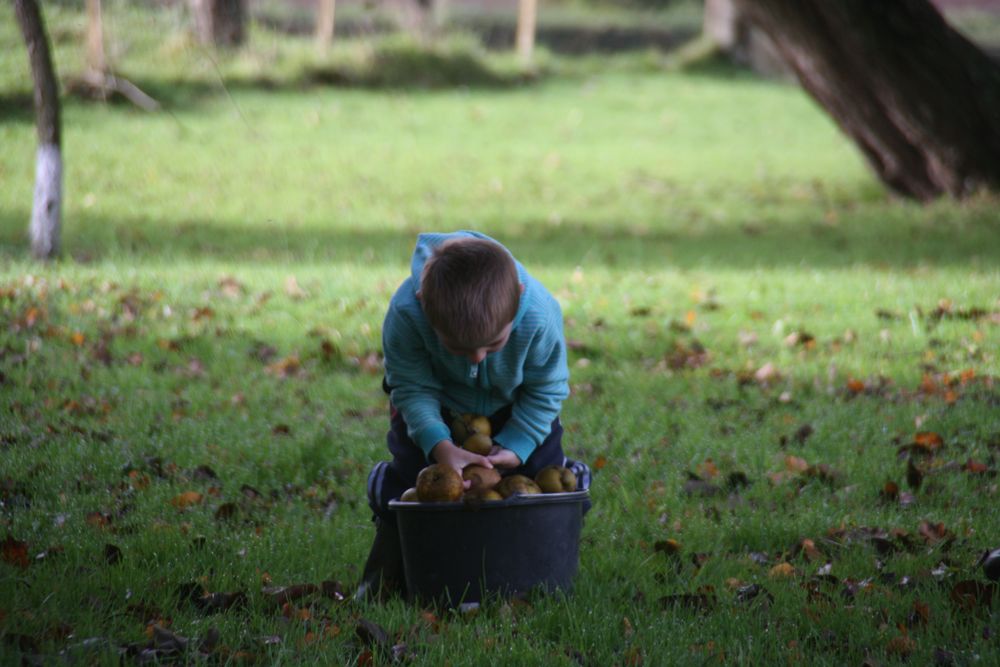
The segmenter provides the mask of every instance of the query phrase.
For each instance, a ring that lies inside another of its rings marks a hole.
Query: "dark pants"
[[[408,488],[415,486],[418,472],[434,461],[428,461],[421,449],[407,434],[407,426],[400,411],[390,406],[390,429],[387,435],[388,448],[393,458],[390,462],[379,462],[373,468],[368,478],[367,491],[370,507],[377,518],[394,523],[394,517],[388,507],[389,501],[396,499]],[[578,490],[587,490],[590,485],[590,469],[585,463],[568,460],[564,455],[561,442],[563,430],[558,418],[553,421],[550,433],[521,466],[503,474],[523,474],[532,478],[543,468],[550,465],[562,465],[570,468],[578,478]],[[509,405],[489,417],[492,431],[497,434],[512,414]],[[450,424],[454,416],[448,408],[442,408],[442,418],[446,424]],[[584,503],[584,513],[591,507],[589,500]]]

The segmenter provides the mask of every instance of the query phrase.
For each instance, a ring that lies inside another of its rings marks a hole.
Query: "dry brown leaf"
[[[847,390],[852,394],[858,394],[862,393],[865,389],[865,384],[861,381],[854,378],[849,378],[847,384]]]
[[[963,467],[964,471],[974,474],[980,474],[988,471],[988,466],[983,463],[970,458],[969,458]]]
[[[307,293],[300,287],[295,276],[291,275],[285,279],[284,288],[285,292],[290,298],[298,300],[306,297]]]
[[[782,562],[772,567],[769,571],[769,577],[774,578],[785,578],[793,576],[796,574],[794,566],[787,562]]]
[[[789,455],[786,456],[784,461],[786,467],[789,471],[803,473],[807,471],[810,466],[803,458],[795,456]]]
[[[931,451],[935,451],[941,448],[944,443],[943,439],[938,433],[932,432],[917,432],[914,437],[914,444]]]
[[[184,509],[202,502],[203,498],[203,494],[195,491],[186,491],[171,499],[170,504],[179,509]]]
[[[26,542],[20,541],[15,539],[9,534],[0,545],[0,553],[4,562],[23,568],[28,567],[30,560],[28,554],[28,546]]]
[[[301,369],[301,363],[297,354],[294,354],[266,366],[265,372],[278,378],[287,378],[297,375]]]

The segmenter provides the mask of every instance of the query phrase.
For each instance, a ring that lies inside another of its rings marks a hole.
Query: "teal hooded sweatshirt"
[[[508,341],[503,348],[486,356],[480,364],[472,364],[464,357],[450,353],[444,348],[425,316],[417,296],[423,267],[435,247],[452,238],[471,237],[494,240],[478,232],[461,232],[419,234],[411,265],[411,274],[398,289],[391,300],[384,320],[382,336],[386,378],[391,390],[391,402],[403,415],[409,434],[430,461],[430,452],[438,442],[451,438],[449,426],[441,420],[441,406],[458,413],[469,413],[489,416],[505,406],[512,405],[512,416],[501,430],[493,436],[494,442],[514,452],[524,463],[547,436],[564,400],[569,394],[567,358],[561,309],[554,297],[515,260],[520,280],[525,287]]]

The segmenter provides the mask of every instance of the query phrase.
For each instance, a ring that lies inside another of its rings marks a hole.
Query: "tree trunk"
[[[516,36],[516,50],[522,62],[526,64],[531,62],[535,40],[537,13],[537,0],[519,0]]]
[[[88,71],[103,75],[107,69],[103,38],[103,29],[101,5],[101,0],[86,0],[87,18],[86,43],[86,66]]]
[[[57,81],[50,54],[49,43],[41,13],[35,0],[14,0],[15,13],[27,47],[34,85],[34,101],[39,144],[36,159],[36,178],[30,227],[30,236],[33,255],[41,260],[57,257],[60,248],[62,171],[60,113]]]
[[[318,0],[315,37],[318,49],[323,53],[328,51],[333,39],[335,24],[335,18],[336,0]]]
[[[238,46],[244,42],[246,31],[247,11],[246,0],[190,0],[192,12],[194,16],[196,32],[199,40],[202,44],[209,46],[230,47]]]
[[[881,180],[896,192],[925,202],[944,194],[962,198],[980,187],[1000,187],[1000,66],[947,24],[939,12],[926,0],[894,0],[890,3],[860,0],[739,0],[738,5],[768,34],[805,89],[821,104],[859,147]]]

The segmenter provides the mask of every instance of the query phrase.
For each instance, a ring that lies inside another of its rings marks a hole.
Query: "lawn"
[[[3,663],[71,657],[103,665],[135,660],[283,663],[469,665],[778,664],[997,663],[1000,622],[976,559],[1000,543],[996,472],[1000,441],[1000,202],[994,193],[921,207],[888,195],[829,119],[800,90],[718,66],[678,71],[656,53],[571,60],[543,54],[540,70],[525,78],[505,59],[469,51],[496,75],[457,86],[317,85],[309,45],[258,29],[248,52],[211,58],[184,38],[175,13],[119,13],[112,39],[120,69],[165,102],[162,113],[66,99],[64,259],[49,265],[29,261],[26,236],[34,174],[35,137],[23,48],[7,5],[0,12],[0,653]],[[502,241],[557,296],[564,310],[574,393],[563,408],[567,452],[596,470],[572,596],[536,596],[461,613],[406,604],[360,605],[348,601],[373,533],[364,494],[366,472],[386,454],[387,403],[380,387],[380,325],[386,302],[406,274],[417,232],[476,228]],[[62,75],[79,71],[80,14],[46,6]],[[320,70],[370,51],[367,45],[346,44]]]

